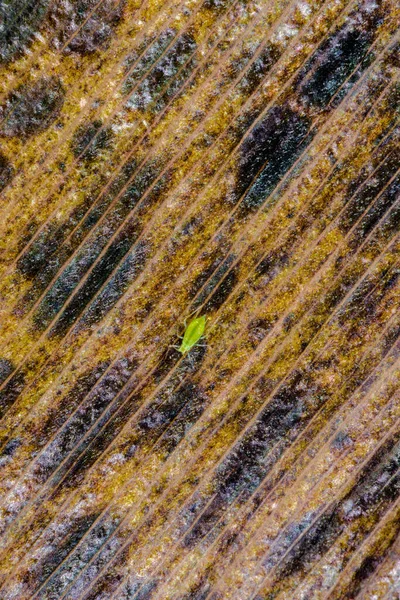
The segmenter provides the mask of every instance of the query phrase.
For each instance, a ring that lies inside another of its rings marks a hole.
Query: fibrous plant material
[[[0,486],[0,598],[6,600],[393,600],[400,598],[400,494],[399,295],[400,152],[399,9],[395,0],[176,0],[20,0],[0,2],[0,196]]]

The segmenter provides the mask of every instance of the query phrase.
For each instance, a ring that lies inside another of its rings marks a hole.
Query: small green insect
[[[186,327],[182,341],[180,347],[177,348],[179,352],[183,355],[190,351],[199,341],[203,335],[205,330],[206,322],[206,316],[193,318],[190,322]]]

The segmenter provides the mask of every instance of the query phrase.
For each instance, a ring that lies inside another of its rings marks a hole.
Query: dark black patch
[[[390,478],[397,473],[400,465],[400,446],[393,437],[373,456],[358,476],[353,489],[341,500],[328,507],[322,515],[308,528],[282,562],[278,570],[277,577],[283,584],[286,578],[302,570],[307,571],[313,568],[313,564],[320,559],[331,546],[351,520],[356,519],[362,515],[369,515],[371,519],[371,525],[366,524],[366,529],[360,528],[351,543],[362,543],[364,535],[368,535],[369,528],[398,496],[400,491],[399,484],[400,475]],[[356,574],[354,583],[363,581],[363,569],[361,568],[360,576]],[[365,576],[376,559],[371,562],[367,559]],[[356,593],[352,596],[344,596],[345,598],[356,597]]]
[[[386,60],[387,63],[397,68],[400,68],[400,42],[396,42],[393,47],[388,54]]]
[[[393,135],[393,137],[398,134],[398,119],[400,111],[400,83],[395,83],[391,88],[387,96],[386,105],[386,126],[382,130],[379,136],[375,140],[375,146],[378,146],[385,137],[389,134],[389,140]]]
[[[258,208],[291,166],[301,151],[309,142],[313,134],[309,132],[311,121],[290,109],[288,105],[272,107],[265,117],[254,129],[242,144],[238,168],[238,175],[235,193],[237,199],[244,195],[240,205],[239,212],[241,217]]]
[[[239,88],[245,95],[250,96],[264,79],[270,69],[275,63],[279,57],[281,52],[277,47],[271,44],[268,44],[262,51],[259,57],[253,62],[243,78],[240,80]]]
[[[224,303],[236,285],[238,273],[240,267],[240,263],[238,263],[228,271],[228,272],[222,279],[204,306],[203,312],[207,313],[218,310]],[[217,272],[215,277],[221,278],[221,270],[225,267],[221,267],[219,271]],[[210,287],[214,280],[214,277],[210,282]],[[209,291],[209,286],[206,287]]]
[[[190,33],[186,32],[180,36],[174,45],[168,50],[166,54],[151,70],[136,90],[130,97],[127,103],[130,107],[146,111],[148,107],[163,88],[173,80],[179,71],[196,49],[196,44],[194,38]],[[129,92],[138,80],[136,72],[129,76],[124,85],[124,93]]]
[[[275,106],[270,109],[265,117],[255,127],[243,142],[241,149],[241,154],[238,166],[239,171],[238,180],[238,188],[239,194],[243,193],[255,177],[260,169],[266,162],[267,160],[272,158],[277,149],[280,145],[282,139],[286,137],[287,133],[291,126],[301,122],[301,118],[287,106]]]
[[[121,521],[121,517],[116,516],[111,516],[110,512],[106,511],[85,538],[83,542],[77,548],[72,558],[68,560],[70,567],[69,576],[74,582],[72,587],[68,593],[74,595],[75,590],[79,590],[78,595],[83,588],[87,589],[96,577],[102,570],[106,564],[109,571],[113,571],[115,565],[125,564],[129,553],[122,546],[122,552],[120,552],[122,543],[125,541],[123,532],[119,531],[115,531]],[[133,574],[131,581],[125,579],[124,584],[119,590],[118,599],[134,598],[134,594],[141,586]],[[86,563],[93,557],[89,570],[82,571],[82,562]],[[59,569],[54,579],[59,578],[61,573]],[[117,554],[117,564],[112,560]],[[58,591],[57,598],[63,593]],[[77,574],[71,576],[71,570]],[[68,568],[65,562],[64,564]]]
[[[167,85],[165,85],[159,94],[148,108],[154,115],[158,115],[162,111],[163,111],[172,98],[177,98],[180,93],[185,89],[185,84],[198,64],[198,56],[195,51],[184,66],[180,68],[179,73],[177,73],[175,77],[168,80]],[[193,86],[193,80],[190,85]]]
[[[114,438],[103,434],[109,432],[114,426],[114,432],[119,432],[126,422],[121,415],[129,415],[133,409],[130,403],[121,410],[122,406],[129,396],[132,385],[130,378],[137,365],[123,360],[113,366],[98,385],[88,394],[76,413],[66,424],[38,461],[36,469],[37,477],[44,481],[50,477],[56,468],[52,482],[53,488],[51,496],[53,500],[57,498],[60,491],[68,487],[74,486],[74,482],[80,481],[88,468]]]
[[[1,2],[0,7],[1,34],[0,37],[0,62],[8,62],[12,59],[22,54],[24,50],[32,41],[34,33],[38,30],[45,17],[49,0],[10,0]]]
[[[134,595],[136,596],[131,596],[132,600],[150,600],[153,594],[153,592],[157,587],[157,586],[160,582],[156,580],[154,580],[149,582],[142,586],[140,590]]]
[[[334,506],[312,525],[300,539],[288,556],[281,564],[279,571],[279,576],[282,580],[304,569],[310,568],[330,547],[341,531],[340,523],[335,512],[338,506]]]
[[[88,531],[85,537],[66,560],[56,570],[49,580],[41,590],[41,598],[48,600],[60,597],[65,590],[70,584],[73,579],[75,584],[79,580],[81,569],[99,552],[101,552],[104,547],[120,522],[117,518],[111,518],[106,512],[94,525],[90,531]],[[67,525],[73,530],[74,526],[71,522]]]
[[[158,397],[148,408],[138,424],[138,431],[141,432],[139,438],[145,438],[147,445],[150,441],[158,439],[162,432],[167,429],[171,423],[185,406],[196,401],[199,392],[197,387],[192,382],[188,381],[179,387],[176,391],[171,393],[167,391]]]
[[[151,68],[153,64],[157,61],[177,34],[176,30],[170,28],[161,32],[158,37],[144,40],[139,49],[135,50],[134,53],[129,56],[124,63],[127,77],[123,83],[122,88],[122,93],[125,94],[131,91],[136,82],[140,81]]]
[[[366,324],[375,320],[376,314],[379,310],[379,305],[382,299],[382,287],[384,283],[384,279],[385,275],[383,273],[383,280],[381,280],[375,289],[374,282],[371,282],[363,288],[358,288],[349,300],[344,312],[339,316],[338,321],[342,326],[346,327],[347,338],[348,342],[357,343],[361,336],[359,331],[365,328]]]
[[[249,340],[251,341],[253,348],[256,348],[265,337],[271,329],[273,325],[272,321],[270,320],[260,318],[256,318],[251,321],[247,326],[249,334]]]
[[[12,179],[14,175],[14,169],[9,160],[0,152],[0,192],[5,188]]]
[[[128,288],[144,269],[146,264],[146,259],[151,248],[143,242],[138,244],[129,254],[107,284],[103,290],[84,314],[82,318],[82,327],[88,327],[100,321],[111,309],[123,295]]]
[[[291,312],[284,318],[282,328],[283,326],[283,330],[287,333],[289,333],[296,323],[296,318],[295,314]]]
[[[298,389],[297,385],[293,384],[292,388],[287,390],[284,389],[270,401],[255,423],[222,464],[218,470],[217,482],[219,491],[232,500],[237,495],[243,486],[252,488],[256,487],[265,475],[266,465],[265,460],[269,452],[276,443],[283,439],[288,432],[301,420],[303,411],[301,397],[305,393]]]
[[[15,452],[17,449],[21,444],[22,443],[20,439],[16,438],[9,441],[5,446],[1,454],[1,456],[3,456],[12,457]]]
[[[153,593],[159,585],[160,581],[156,579],[154,579],[144,584],[131,584],[129,581],[125,583],[119,591],[119,598],[122,600],[148,600],[152,597]]]
[[[348,95],[351,89],[354,85],[361,77],[366,70],[373,64],[377,57],[374,51],[368,51],[362,58],[358,66],[354,71],[342,85],[330,103],[330,109],[336,109],[347,95]],[[366,103],[363,110],[362,117],[368,113],[368,109],[370,106]],[[381,81],[377,86],[379,85],[379,91],[383,91],[384,83]],[[380,93],[375,90],[375,94],[377,97]],[[371,91],[371,98],[374,95]]]
[[[220,266],[224,262],[224,257],[218,252],[213,252],[213,255],[207,255],[207,259],[212,262],[196,277],[191,285],[190,290],[190,297],[195,296],[201,288],[213,274]],[[192,310],[195,310],[202,304],[196,301],[192,306]],[[201,259],[205,258],[205,255],[203,255],[199,258]],[[226,271],[225,269],[223,275]]]
[[[284,449],[306,424],[313,414],[326,400],[326,394],[322,388],[310,378],[307,372],[296,371],[274,396],[262,410],[256,421],[234,448],[218,469],[215,481],[216,490],[230,503],[240,492],[244,492],[245,496],[251,494],[265,477]],[[261,378],[254,393],[264,399],[271,391],[273,384],[269,379],[265,381]],[[232,417],[234,422],[241,421],[240,412]],[[242,405],[247,401],[243,398]]]
[[[137,395],[130,397],[130,402],[125,402],[129,396],[130,390],[128,385],[126,388],[122,389],[104,413],[98,423],[91,431],[91,435],[79,446],[69,462],[68,471],[63,479],[61,483],[61,489],[77,487],[84,477],[87,471],[94,463],[100,455],[104,452],[111,442],[119,433],[133,413],[138,407],[139,397]],[[130,450],[127,449],[126,457],[135,452],[136,448],[131,445]],[[58,489],[54,491],[53,495],[54,499],[58,493]]]
[[[0,119],[4,119],[0,129],[0,135],[8,137],[17,137],[25,139],[32,135],[36,134],[45,130],[52,124],[59,114],[63,105],[65,93],[60,79],[56,77],[43,77],[32,84],[23,84],[9,95],[5,102],[0,108]]]
[[[331,99],[356,66],[365,56],[374,38],[376,29],[382,18],[382,11],[377,2],[376,9],[369,11],[360,10],[357,14],[350,15],[346,24],[328,38],[303,68],[296,85],[303,101],[306,105],[311,105],[321,108],[327,105]]]
[[[126,546],[122,551],[118,553],[117,559],[110,564],[105,571],[103,569],[102,571],[93,583],[90,589],[85,596],[85,600],[97,600],[100,598],[111,598],[116,590],[125,578],[124,575],[124,571],[130,558],[130,547]],[[145,587],[145,591],[147,592],[147,588]]]
[[[7,359],[3,358],[0,358],[0,384],[2,384],[11,374],[15,369],[15,367],[11,361]]]
[[[393,236],[398,234],[400,218],[400,203],[395,203],[392,207],[388,214],[385,218],[380,227],[381,229],[381,233],[388,242]]]
[[[372,513],[375,508],[382,509],[385,503],[391,502],[397,498],[400,492],[399,485],[400,476],[399,472],[400,462],[400,446],[399,442],[400,432],[386,442],[384,446],[378,451],[368,463],[368,467],[363,470],[362,476],[358,477],[357,482],[352,491],[346,497],[343,501],[341,509],[342,518],[346,521],[350,521],[358,518],[360,514]]]
[[[386,355],[390,350],[392,347],[394,343],[400,335],[400,326],[393,326],[384,334],[381,346],[382,346],[382,355]]]
[[[83,244],[70,264],[65,268],[41,302],[34,315],[35,327],[40,330],[44,330],[61,309],[92,265],[98,260],[92,271],[87,277],[82,287],[71,300],[60,317],[51,335],[58,335],[65,331],[79,316],[134,245],[141,232],[141,226],[138,216],[134,214],[125,223],[112,243],[105,252],[103,257],[99,258],[108,241],[120,226],[140,198],[142,193],[151,183],[155,176],[149,167],[138,175],[134,182],[129,186],[110,212],[107,220],[103,222],[97,231]],[[154,187],[141,205],[141,211],[146,212],[158,200],[163,189],[168,183],[168,177],[163,178]],[[139,254],[144,250],[141,244],[136,250]],[[79,235],[76,243],[79,243]],[[75,244],[75,239],[71,243]]]
[[[132,242],[133,233],[130,227],[126,227],[98,262],[80,289],[62,313],[53,331],[53,335],[57,335],[73,324],[106,280],[129,250]],[[35,326],[41,330],[45,329],[62,307],[96,257],[106,243],[107,239],[99,239],[94,242],[99,244],[99,247],[84,247],[74,263],[70,264],[55,283],[46,295],[34,315]]]
[[[222,495],[217,493],[208,505],[192,528],[190,530],[185,536],[183,540],[183,545],[189,548],[193,548],[200,540],[206,536],[209,531],[211,531],[215,524],[216,524],[223,513],[227,505],[227,500]]]
[[[347,315],[351,315],[352,311],[364,310],[362,308],[366,294],[375,286],[368,280],[364,283],[359,284],[358,280],[360,276],[359,272],[354,273],[347,269],[342,273],[337,282],[332,288],[327,291],[325,298],[318,303],[323,310],[329,309],[330,313],[354,286],[358,288],[351,292],[351,296],[343,309],[340,310],[337,317],[339,324],[344,325],[349,321]],[[379,227],[376,237],[382,239],[382,235],[387,240],[398,232],[398,225],[400,217],[400,207],[396,210],[394,208],[388,216]],[[387,352],[392,345],[394,341],[393,335],[397,336],[397,327],[383,335],[382,356]],[[374,238],[370,241],[379,248],[379,244]],[[357,325],[357,319],[352,318],[353,322]],[[382,284],[385,285],[385,278]]]
[[[212,10],[218,13],[223,11],[229,3],[225,0],[206,0],[203,4],[204,9],[208,10]]]
[[[370,555],[365,557],[359,567],[355,571],[349,586],[348,587],[341,597],[344,600],[353,600],[360,591],[362,585],[367,580],[376,572],[377,568],[381,565],[391,548],[398,538],[398,536],[400,529],[400,519],[397,519],[391,528],[389,535],[386,535],[382,540],[379,549],[375,555]]]
[[[370,161],[366,162],[355,176],[351,180],[348,184],[346,190],[346,202],[349,202],[353,196],[359,194],[362,190],[364,186],[368,185],[368,181],[371,177],[371,173],[372,169],[377,168],[377,173],[381,173],[381,177],[386,170],[387,172],[386,163],[389,167],[391,161],[390,156],[396,149],[398,143],[400,128],[395,127],[383,141],[381,139],[373,145],[378,146],[371,157]],[[336,169],[335,174],[339,175],[341,167],[339,164]]]
[[[289,264],[289,254],[282,249],[283,248],[279,248],[271,251],[265,258],[264,257],[256,267],[256,274],[263,277],[263,284],[269,283],[273,279],[281,272],[281,270]]]
[[[347,448],[353,445],[353,441],[349,435],[344,431],[339,431],[338,433],[330,445],[331,449],[336,450],[339,452],[341,452]]]
[[[89,163],[96,159],[102,150],[107,148],[110,146],[113,135],[110,127],[103,127],[103,123],[99,120],[95,120],[87,125],[82,125],[74,135],[71,144],[73,153],[76,158],[85,162]]]
[[[23,390],[25,382],[25,378],[24,373],[19,370],[14,370],[14,372],[4,387],[0,392],[0,417],[2,417],[10,406],[13,404]]]
[[[44,440],[56,434],[68,418],[85,398],[94,387],[109,365],[109,362],[103,362],[88,370],[79,377],[77,381],[70,391],[64,397],[60,406],[55,409],[49,407],[44,422],[40,426],[40,431],[38,431],[38,437]]]
[[[27,279],[33,279],[42,275],[42,271],[49,266],[49,260],[56,248],[57,242],[57,236],[54,226],[49,225],[43,230],[23,255],[17,260],[17,268]]]
[[[108,213],[108,216],[79,249],[70,264],[64,269],[48,291],[34,314],[34,325],[39,330],[43,330],[59,312],[93,264],[98,261],[82,287],[71,301],[59,319],[51,335],[58,335],[73,324],[107,279],[133,247],[142,230],[141,217],[149,212],[169,186],[171,181],[169,172],[162,176],[158,182],[150,189],[158,172],[153,164],[147,164],[136,176]],[[69,242],[71,246],[79,245],[81,236],[85,232],[81,230]],[[99,258],[111,237],[119,230],[118,233],[102,258]],[[127,219],[126,218],[141,199],[139,209]],[[93,210],[94,213],[100,206],[96,206]],[[141,197],[145,192],[146,198]],[[66,254],[71,253],[68,248]]]
[[[195,300],[195,302],[191,307],[191,312],[203,305],[207,298],[211,295],[209,302],[211,302],[212,298],[215,293],[222,293],[217,288],[218,284],[220,283],[225,292],[229,294],[232,288],[228,291],[229,286],[234,285],[235,281],[229,280],[231,276],[230,273],[226,276],[226,275],[237,257],[233,254],[229,254],[223,261],[221,265],[221,259],[217,259],[213,261],[209,268],[204,270],[196,279],[192,286],[191,291],[193,295],[197,293],[200,288],[204,285],[204,288]],[[220,304],[216,303],[220,306],[225,301],[226,297]],[[231,272],[235,271],[236,267],[234,267]]]
[[[204,410],[207,403],[207,399],[200,387],[190,382],[184,383],[184,392],[186,397],[184,405],[179,414],[174,420],[173,424],[169,426],[167,430],[164,434],[159,448],[168,455],[171,454],[193,425],[200,417]]]
[[[130,250],[132,243],[132,231],[128,225],[120,234],[117,239],[113,242],[104,255],[94,267],[92,271],[86,278],[84,283],[65,308],[57,321],[53,326],[50,335],[55,336],[64,335],[71,326],[79,317],[120,263],[123,258]],[[144,266],[140,260],[143,255],[143,246],[139,246],[137,254],[132,255],[133,267],[131,271],[132,276],[137,276],[140,271]],[[124,265],[121,266],[110,284],[111,286],[116,284],[118,277],[123,288],[129,284],[129,279],[124,281]],[[95,320],[102,317],[103,307],[96,304],[92,312],[92,317],[96,316]],[[112,297],[112,289],[108,288],[107,293],[110,297],[110,309],[114,301]],[[123,289],[115,288],[115,294],[123,293]],[[43,328],[46,321],[42,320],[41,324]]]
[[[389,210],[396,202],[399,198],[400,186],[400,177],[397,177],[384,191],[377,195],[376,201],[372,205],[357,225],[349,243],[349,248],[357,248]]]
[[[191,588],[189,592],[176,599],[179,600],[205,600],[208,596],[210,592],[211,586],[208,580],[207,572],[201,576],[199,581]]]
[[[367,214],[363,218],[362,235],[356,235],[357,241],[361,241],[368,233],[387,209],[396,199],[398,192],[399,178],[395,179],[382,194],[383,190],[397,170],[399,162],[400,153],[397,150],[389,154],[389,155],[375,172],[373,177],[369,178],[358,192],[352,198],[347,194],[348,204],[341,216],[338,225],[342,233],[346,234],[353,226],[367,208],[371,205],[373,205]],[[360,225],[357,230],[361,233]]]
[[[56,48],[82,55],[86,55],[106,48],[118,24],[122,18],[126,0],[103,0],[90,16],[99,0],[78,0],[74,2],[60,2],[52,3],[49,13],[49,24],[53,33],[52,42]],[[81,28],[81,24],[87,19],[85,23]]]
[[[382,288],[382,292],[385,293],[389,290],[394,289],[397,284],[398,284],[400,276],[400,271],[398,268],[392,275],[390,271],[389,271],[385,274],[384,283]]]
[[[96,519],[97,519],[100,513],[92,513],[92,514],[82,517],[75,522],[73,527],[68,536],[64,538],[50,554],[48,554],[44,560],[35,565],[35,568],[28,572],[26,576],[26,582],[31,584],[32,590],[36,590],[53,572],[69,553],[80,541]]]
[[[203,406],[203,396],[197,387],[189,381],[172,393],[168,389],[161,393],[146,410],[140,421],[135,427],[134,439],[130,442],[125,454],[126,458],[132,455],[132,445],[134,454],[142,443],[149,444],[156,441],[175,419],[180,415],[174,428],[164,442],[164,449],[173,448],[175,444],[179,442],[180,437],[185,428],[191,426],[190,421],[184,423],[181,411],[185,408],[185,415],[189,418],[194,419]],[[143,400],[139,392],[132,396],[129,395],[129,389],[124,389],[118,400],[102,417],[101,422],[96,427],[90,440],[85,442],[84,453],[78,459],[73,462],[71,470],[63,482],[63,487],[76,486],[90,467],[121,430]],[[130,401],[123,404],[128,397]]]
[[[203,218],[199,215],[193,215],[182,227],[181,232],[181,236],[184,237],[190,237],[199,225],[203,222]]]
[[[138,165],[137,161],[132,157],[122,168],[114,180],[107,185],[106,193],[101,193],[94,202],[89,198],[89,203],[93,206],[85,218],[82,223],[80,223],[76,232],[74,235],[74,240],[81,242],[84,237],[98,221],[110,204],[118,195],[134,174]]]
[[[291,441],[286,437],[297,428],[300,421],[304,421],[303,412],[303,406],[305,397],[316,393],[316,387],[311,385],[306,376],[297,373],[293,377],[291,382],[277,394],[261,413],[256,422],[232,451],[218,469],[214,483],[215,498],[205,512],[201,516],[192,531],[187,536],[185,540],[186,545],[192,546],[210,531],[232,501],[244,490],[247,497],[260,483],[276,460],[276,456],[270,456],[270,450],[280,442],[283,446]]]
[[[158,363],[152,375],[153,379],[158,383],[163,379],[182,357],[181,353],[176,348],[181,340],[173,339],[174,345],[168,346],[166,350],[162,354]]]
[[[60,225],[51,223],[46,226],[32,244],[25,251],[17,263],[17,267],[24,276],[30,279],[35,279],[34,284],[18,304],[15,310],[15,314],[24,315],[41,295],[57,273],[62,265],[85,238],[104,213],[107,208],[129,178],[136,167],[136,161],[130,161],[111,185],[108,193],[97,196],[97,188],[90,192],[84,200],[71,212],[66,220]],[[61,242],[76,228],[71,237],[63,246]]]
[[[34,315],[34,325],[39,330],[44,330],[61,309],[92,265],[98,259],[91,273],[87,276],[83,285],[65,308],[49,335],[60,335],[77,320],[83,311],[134,245],[142,230],[141,215],[146,214],[159,200],[160,196],[170,184],[170,173],[165,173],[149,192],[148,188],[156,175],[149,164],[141,172],[118,200],[109,213],[108,218],[79,250],[73,260],[60,275],[44,298]],[[146,197],[142,199],[139,209],[120,227],[126,217],[138,202],[144,190],[147,190]],[[100,259],[99,257],[110,239],[119,227],[119,233]]]

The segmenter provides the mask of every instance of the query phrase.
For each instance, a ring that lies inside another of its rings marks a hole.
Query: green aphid
[[[183,338],[182,337],[182,342],[179,348],[177,348],[179,352],[183,355],[190,351],[199,341],[203,335],[205,330],[206,322],[206,316],[200,316],[202,317],[197,317],[190,321],[190,322],[186,327]]]

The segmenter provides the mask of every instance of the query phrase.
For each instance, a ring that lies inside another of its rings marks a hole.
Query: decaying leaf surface
[[[146,0],[22,0],[1,3],[3,38],[0,42],[0,277],[0,454],[0,582],[2,599],[134,600],[351,600],[400,598],[399,255],[399,10],[396,1]],[[184,322],[192,314],[208,316],[205,339],[183,355],[174,348],[185,331]]]

